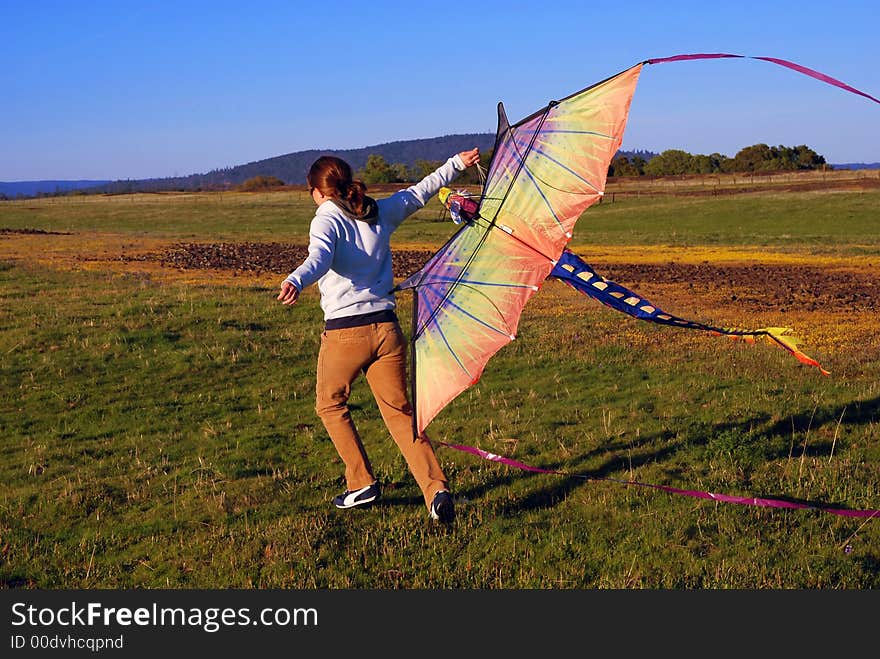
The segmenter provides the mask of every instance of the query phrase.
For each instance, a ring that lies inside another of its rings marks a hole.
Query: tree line
[[[674,149],[666,150],[648,160],[637,156],[630,158],[624,155],[620,155],[614,158],[609,168],[609,176],[658,176],[692,174],[745,173],[806,170],[828,168],[825,158],[806,145],[790,147],[781,145],[771,146],[762,143],[745,147],[731,157],[716,153],[708,155],[702,154],[692,154],[682,150]]]
[[[828,168],[825,158],[806,145],[792,146],[771,146],[762,143],[744,147],[732,157],[717,153],[709,154],[694,154],[678,149],[670,149],[646,158],[638,154],[619,154],[612,160],[608,172],[608,176],[658,176],[692,174],[739,173],[806,170]],[[381,155],[371,154],[364,167],[356,171],[355,176],[368,184],[405,183],[418,181],[441,165],[443,161],[417,160],[411,167],[401,163],[389,163]],[[479,173],[473,169],[469,169],[456,180],[461,184],[479,184]],[[488,168],[492,151],[481,154],[481,164],[484,170]]]

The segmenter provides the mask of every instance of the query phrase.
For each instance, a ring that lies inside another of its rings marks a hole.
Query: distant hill
[[[213,170],[203,174],[196,174],[180,177],[114,181],[100,186],[94,191],[121,192],[209,189],[224,189],[238,185],[255,176],[274,176],[289,184],[304,184],[309,166],[321,155],[334,155],[344,159],[356,170],[362,168],[371,154],[381,155],[389,163],[401,163],[411,167],[417,160],[443,160],[456,153],[476,147],[488,152],[494,145],[494,133],[448,135],[440,137],[391,142],[355,149],[313,149],[286,154],[227,168]]]
[[[212,170],[206,173],[175,177],[117,180],[55,180],[0,182],[0,198],[34,197],[43,194],[56,194],[77,190],[87,193],[117,193],[229,189],[257,176],[273,176],[289,184],[304,184],[308,168],[320,155],[335,155],[344,159],[356,170],[363,168],[370,155],[380,155],[390,164],[400,163],[411,167],[419,160],[437,161],[444,160],[452,154],[477,146],[485,153],[494,147],[495,133],[449,134],[439,137],[390,142],[354,149],[311,149],[273,157],[240,165]],[[880,169],[880,162],[872,163],[840,163],[830,165],[835,169]],[[658,155],[644,149],[619,152],[630,157],[638,156],[647,161]]]
[[[32,197],[42,194],[54,194],[72,190],[92,188],[110,183],[108,180],[42,180],[38,181],[0,182],[0,194],[10,198],[20,197]]]
[[[880,162],[873,163],[837,163],[830,165],[835,169],[859,170],[864,169],[880,169]]]
[[[371,154],[381,155],[389,164],[400,163],[411,167],[419,160],[437,161],[444,160],[453,154],[476,147],[485,153],[494,147],[495,133],[477,133],[448,135],[440,137],[391,142],[354,149],[311,149],[273,157],[232,167],[214,170],[204,174],[196,174],[180,177],[112,181],[102,184],[88,191],[113,193],[226,189],[236,186],[255,176],[274,176],[288,184],[305,184],[307,170],[317,157],[324,155],[334,155],[344,159],[356,170],[363,168]],[[630,155],[639,155],[647,161],[656,154],[646,151],[621,152]]]

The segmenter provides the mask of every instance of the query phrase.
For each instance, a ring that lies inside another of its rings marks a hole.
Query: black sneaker
[[[450,493],[444,489],[435,494],[431,504],[430,513],[431,519],[445,524],[454,521],[455,513],[453,499]]]
[[[369,504],[379,498],[380,492],[378,480],[370,485],[354,491],[347,490],[333,499],[333,503],[337,508],[346,509]]]

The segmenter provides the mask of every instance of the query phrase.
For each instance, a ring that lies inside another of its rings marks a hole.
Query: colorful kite
[[[677,318],[660,310],[627,289],[605,280],[607,295],[595,295],[601,287],[581,287],[587,275],[601,279],[587,265],[565,250],[576,222],[588,207],[603,198],[609,164],[620,147],[636,84],[644,65],[683,60],[745,57],[731,54],[696,54],[646,60],[618,74],[545,107],[511,126],[500,102],[498,106],[498,126],[493,155],[479,202],[444,191],[442,197],[461,226],[451,239],[427,261],[423,268],[395,288],[414,291],[413,324],[411,339],[411,395],[414,407],[414,433],[421,434],[435,416],[460,393],[478,381],[490,357],[515,338],[522,309],[548,276],[557,277],[605,303],[643,319],[734,336],[766,336],[805,363],[822,368],[783,337],[784,329],[727,330]],[[784,60],[761,57],[754,58],[778,64],[880,103],[877,99],[828,76]],[[640,304],[629,304],[628,298],[637,298]]]

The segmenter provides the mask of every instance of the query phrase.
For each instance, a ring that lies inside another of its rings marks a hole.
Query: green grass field
[[[343,489],[341,464],[313,409],[315,361],[322,323],[316,290],[310,288],[293,310],[275,302],[276,286],[286,273],[235,277],[209,272],[185,279],[177,272],[100,262],[87,268],[51,260],[50,245],[87,255],[110,234],[134,246],[151,241],[274,241],[305,244],[312,207],[301,192],[267,194],[146,195],[17,201],[0,203],[0,229],[38,229],[71,235],[0,234],[0,481],[0,583],[10,588],[384,588],[871,589],[880,587],[880,519],[845,518],[817,510],[789,510],[720,503],[624,484],[633,481],[743,496],[781,498],[840,508],[880,509],[880,325],[870,312],[838,310],[788,314],[684,297],[677,288],[655,302],[742,326],[795,324],[806,350],[832,372],[827,378],[768,344],[749,345],[636,322],[575,295],[561,284],[548,282],[524,310],[519,337],[491,360],[481,380],[442,411],[428,429],[434,440],[471,445],[568,476],[524,472],[441,446],[436,450],[456,495],[458,519],[451,529],[430,524],[419,493],[362,380],[350,401],[385,496],[369,510],[337,511],[328,501]],[[740,254],[878,272],[880,192],[742,194],[736,197],[631,199],[590,208],[578,224],[573,246],[612,262],[616,251],[664,262],[673,253]],[[433,204],[402,225],[397,245],[439,245],[454,229]],[[401,294],[399,314],[408,331],[411,298]]]
[[[719,197],[647,197],[593,206],[576,227],[572,246],[611,245],[691,246],[700,245],[765,247],[811,253],[880,254],[880,232],[876,227],[880,190],[864,192],[809,192],[793,194],[779,193]],[[65,232],[109,232],[132,236],[154,236],[185,240],[219,241],[230,240],[305,242],[314,204],[303,192],[278,193],[230,193],[127,195],[104,197],[66,197],[7,202],[0,206],[1,228],[27,228]],[[399,244],[422,243],[440,245],[450,236],[454,225],[442,217],[442,209],[436,198],[401,226],[393,239]]]

